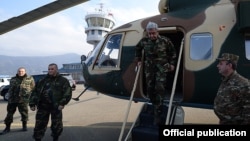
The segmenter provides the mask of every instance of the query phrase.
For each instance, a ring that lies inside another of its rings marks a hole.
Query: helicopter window
[[[109,36],[104,46],[104,48],[100,54],[98,58],[98,60],[96,64],[99,68],[102,67],[117,67],[119,54],[120,46],[122,35],[123,34],[117,34]]]
[[[247,36],[245,39],[245,45],[246,53],[246,57],[249,61],[250,59],[250,36]]]
[[[191,35],[190,46],[190,55],[191,59],[196,60],[204,60],[211,59],[212,57],[212,35],[209,33],[199,33]]]
[[[85,62],[85,65],[86,63],[89,67],[92,63],[93,65],[94,58],[96,58],[96,55],[97,57],[99,50],[100,52],[101,47],[104,42],[104,39],[106,38],[102,38],[102,39],[97,45],[94,49],[94,50],[89,53]]]

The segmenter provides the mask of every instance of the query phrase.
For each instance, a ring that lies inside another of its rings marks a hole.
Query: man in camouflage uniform
[[[8,92],[9,94],[9,96],[7,108],[7,115],[4,121],[6,125],[6,127],[1,134],[5,134],[9,132],[10,132],[10,128],[11,124],[13,121],[13,116],[15,113],[17,107],[21,115],[21,119],[23,128],[22,129],[23,131],[27,131],[28,111],[28,104],[30,95],[35,86],[35,83],[33,77],[26,74],[26,72],[25,68],[21,67],[20,67],[17,72],[16,76],[11,78],[10,83],[10,87]]]
[[[36,121],[34,131],[33,138],[37,141],[41,141],[45,133],[49,119],[49,118],[51,114],[51,128],[52,132],[51,136],[52,136],[54,141],[57,141],[63,130],[62,114],[62,110],[66,104],[68,104],[72,96],[72,90],[70,86],[69,81],[64,77],[58,73],[58,66],[53,63],[48,65],[48,72],[47,76],[39,81],[32,94],[31,93],[30,101],[29,105],[31,110],[34,111],[37,109],[36,117]]]
[[[167,80],[166,80],[168,72],[174,71],[175,70],[176,58],[176,51],[173,44],[172,43],[169,38],[165,37],[159,35],[158,30],[158,26],[157,24],[153,22],[149,22],[147,25],[146,29],[147,35],[143,38],[139,42],[136,47],[136,60],[138,61],[138,65],[141,65],[142,51],[143,49],[144,51],[144,73],[146,80],[146,84],[147,86],[146,91],[147,95],[150,99],[155,108],[154,112],[155,116],[155,120],[154,122],[155,124],[159,124],[159,122],[163,101],[166,96],[166,88]]]
[[[214,101],[214,111],[217,116],[218,116],[219,120],[219,124],[225,125],[228,124],[236,124],[240,125],[245,124],[250,124],[250,84],[248,79],[244,77],[237,73],[236,69],[239,56],[233,54],[225,53],[223,53],[221,58],[218,58],[219,62],[217,66],[219,72],[223,77],[221,84],[218,90],[217,95]]]

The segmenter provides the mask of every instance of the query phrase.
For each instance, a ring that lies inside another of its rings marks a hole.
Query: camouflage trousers
[[[43,138],[44,135],[46,131],[49,120],[50,114],[51,116],[51,129],[52,133],[51,136],[56,137],[60,136],[63,130],[62,113],[62,111],[58,110],[51,105],[45,104],[39,106],[36,115],[36,119],[34,131],[33,138],[35,139],[39,139]]]
[[[6,123],[4,124],[9,124],[13,122],[13,115],[15,114],[17,107],[18,109],[18,110],[21,115],[21,121],[28,121],[28,103],[23,102],[21,103],[8,103],[7,108],[7,115],[4,121]]]
[[[147,95],[150,99],[153,105],[158,105],[158,106],[162,105],[163,101],[166,96],[166,85],[167,81],[166,79],[167,73],[163,73],[159,71],[154,71],[149,72],[149,71],[145,73],[146,78],[146,82],[147,88],[146,87],[147,93]]]

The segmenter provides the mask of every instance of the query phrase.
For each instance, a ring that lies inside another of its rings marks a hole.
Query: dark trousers
[[[148,72],[144,75],[146,75],[147,94],[153,104],[153,105],[161,106],[164,99],[166,96],[166,73],[162,73],[159,71],[156,71],[152,72]]]
[[[17,107],[18,109],[18,110],[21,115],[21,121],[28,121],[28,104],[23,102],[21,103],[8,103],[7,108],[7,115],[4,121],[6,123],[4,124],[9,124],[13,122],[13,115],[15,114]]]
[[[60,136],[63,130],[62,115],[62,111],[58,110],[52,106],[40,106],[36,114],[36,119],[34,131],[33,138],[38,139],[44,138],[43,137],[47,128],[47,125],[49,121],[49,117],[51,116],[51,129],[52,133],[51,136],[56,137]]]

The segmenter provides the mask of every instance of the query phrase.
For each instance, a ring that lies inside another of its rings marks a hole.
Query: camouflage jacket
[[[47,75],[42,79],[38,82],[34,90],[31,95],[29,103],[30,106],[38,106],[39,108],[39,105],[44,104],[50,103],[53,104],[54,107],[58,107],[60,105],[67,105],[70,100],[72,96],[72,90],[70,86],[69,82],[66,78],[59,74],[55,75],[57,76],[53,76]]]
[[[10,87],[8,93],[9,93],[9,97],[8,102],[11,103],[20,103],[24,102],[28,103],[29,101],[30,94],[31,94],[35,86],[35,82],[32,76],[27,76],[26,74],[22,77],[21,77],[17,75],[16,76],[11,78],[10,83]]]
[[[214,111],[220,120],[220,124],[250,124],[250,85],[249,80],[245,78],[239,74],[235,71],[233,74],[228,77],[223,79],[218,91],[217,95],[214,101]]]
[[[158,39],[155,41],[150,40],[148,36],[146,36],[140,40],[135,49],[136,50],[135,55],[138,61],[141,61],[142,55],[142,50],[144,50],[144,63],[147,64],[151,64],[146,66],[152,66],[152,65],[156,66],[159,70],[163,72],[167,72],[170,66],[170,64],[175,66],[176,64],[176,51],[173,44],[172,43],[168,38],[158,35]]]

